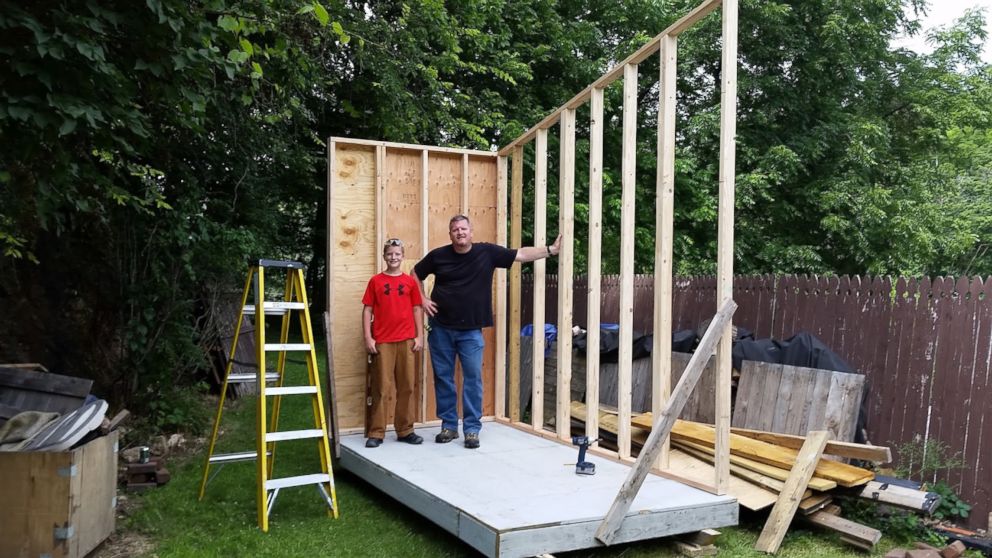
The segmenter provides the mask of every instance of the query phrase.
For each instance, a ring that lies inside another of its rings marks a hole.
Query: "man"
[[[463,430],[466,448],[472,449],[480,447],[479,434],[481,427],[483,391],[481,372],[484,343],[481,329],[493,326],[492,303],[492,277],[496,268],[508,268],[515,262],[529,262],[559,254],[561,236],[550,246],[509,249],[489,243],[473,243],[471,222],[465,215],[456,215],[448,221],[451,244],[431,250],[413,269],[421,290],[424,311],[430,316],[428,342],[434,374],[437,412],[442,421],[442,429],[435,439],[436,443],[447,443],[458,438],[457,396],[454,376],[456,356],[461,363],[463,375]],[[424,292],[423,281],[432,273],[436,277],[431,297]]]

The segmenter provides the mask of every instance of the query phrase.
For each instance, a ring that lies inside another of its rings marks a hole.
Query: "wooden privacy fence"
[[[800,331],[810,331],[866,376],[868,385],[867,424],[869,437],[874,443],[896,445],[916,439],[941,441],[965,460],[965,467],[940,473],[939,479],[951,485],[973,508],[970,519],[973,526],[982,527],[992,508],[992,407],[987,401],[992,397],[992,278],[926,278],[779,276],[735,277],[732,297],[739,305],[733,324],[752,330],[757,338],[785,339]],[[674,281],[672,329],[692,329],[714,314],[715,277],[680,277]],[[653,332],[653,276],[641,274],[634,279],[633,329]],[[617,322],[619,303],[617,276],[602,277],[601,322]],[[557,278],[548,276],[546,316],[556,316]],[[585,327],[587,311],[584,297],[575,297],[573,323]],[[524,316],[531,315],[527,306],[532,283],[524,281]],[[573,291],[582,292],[588,288],[585,276],[575,279]]]

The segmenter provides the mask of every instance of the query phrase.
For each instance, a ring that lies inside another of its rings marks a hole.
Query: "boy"
[[[414,392],[415,370],[414,353],[422,349],[423,325],[420,290],[414,279],[400,270],[404,254],[403,243],[398,239],[388,239],[382,251],[387,270],[370,278],[363,300],[363,327],[366,350],[372,357],[371,416],[366,447],[377,448],[383,441],[386,423],[386,405],[394,389],[396,394],[394,423],[398,441],[411,444],[422,444],[423,438],[415,433],[413,427],[416,416]]]

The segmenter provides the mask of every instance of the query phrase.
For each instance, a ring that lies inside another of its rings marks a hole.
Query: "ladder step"
[[[302,386],[290,386],[266,388],[266,395],[285,395],[308,394],[317,394],[317,386],[308,386],[304,385]]]
[[[331,479],[329,474],[313,474],[273,479],[267,480],[265,483],[266,490],[270,490],[315,484],[329,483]]]
[[[307,429],[303,430],[272,432],[266,433],[265,440],[267,442],[272,442],[292,440],[316,438],[320,438],[325,436],[324,431],[319,429]]]
[[[253,461],[257,459],[257,451],[246,451],[248,452],[243,452],[223,454],[216,454],[211,456],[209,460],[210,463],[228,463],[246,461]],[[271,452],[267,452],[267,455],[271,455]]]
[[[305,308],[305,304],[301,302],[292,302],[275,301],[271,302],[264,302],[265,312],[268,315],[274,315],[283,314],[290,310],[297,310]],[[256,312],[256,305],[245,305],[243,308],[243,312],[247,315],[254,315]]]
[[[247,373],[232,373],[228,375],[228,384],[238,383],[253,382],[257,382],[257,374],[249,372]],[[280,375],[276,372],[268,372],[266,375],[266,381],[277,381]]]
[[[276,343],[266,343],[264,347],[266,351],[311,351],[311,344],[298,344],[288,343],[284,344]]]

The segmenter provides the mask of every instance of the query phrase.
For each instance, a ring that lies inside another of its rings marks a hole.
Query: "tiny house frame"
[[[328,288],[332,390],[342,445],[341,463],[489,555],[529,555],[595,546],[607,541],[592,535],[607,511],[600,508],[578,519],[563,515],[550,523],[546,514],[539,524],[505,524],[471,508],[472,503],[445,501],[444,484],[403,469],[407,460],[387,449],[364,452],[360,442],[364,424],[366,363],[361,324],[361,299],[368,278],[381,269],[381,248],[386,238],[401,238],[405,245],[404,270],[408,271],[428,250],[448,243],[447,226],[451,215],[462,213],[471,218],[476,240],[517,247],[521,246],[525,146],[534,143],[534,245],[547,244],[547,147],[549,130],[557,125],[560,137],[558,230],[564,237],[557,265],[559,287],[555,431],[543,425],[544,336],[534,334],[532,369],[520,370],[521,323],[527,319],[538,333],[544,330],[545,260],[534,262],[534,316],[521,316],[521,268],[517,263],[508,272],[498,270],[494,286],[495,328],[485,331],[484,380],[484,414],[489,416],[482,443],[499,427],[530,434],[567,453],[571,430],[571,342],[574,265],[575,176],[580,164],[575,155],[576,108],[590,104],[588,293],[586,394],[599,394],[599,286],[601,259],[604,89],[622,77],[623,94],[620,353],[618,367],[618,450],[591,449],[600,459],[620,465],[621,477],[631,463],[631,394],[635,189],[638,64],[657,53],[660,58],[656,193],[655,280],[652,408],[656,426],[671,411],[670,404],[694,387],[680,384],[671,394],[671,361],[676,78],[678,36],[723,4],[717,284],[716,307],[732,304],[737,32],[737,0],[706,0],[529,130],[496,153],[332,137],[328,145]],[[627,516],[615,542],[662,536],[736,523],[736,503],[726,495],[729,479],[730,371],[730,325],[727,319],[716,346],[716,455],[711,477],[688,476],[670,462],[666,442],[643,468],[692,488],[699,500],[680,509],[680,520],[663,520],[665,511],[639,507],[643,519]],[[418,429],[429,434],[437,426],[429,359],[422,355],[418,385],[420,407]],[[531,422],[521,423],[520,374],[532,374]],[[598,439],[598,396],[587,397],[586,435]],[[468,459],[471,452],[428,443],[421,449],[442,455],[443,459]],[[685,512],[689,508],[710,511],[699,514]],[[437,510],[451,506],[451,517]],[[517,482],[506,478],[507,491]]]

